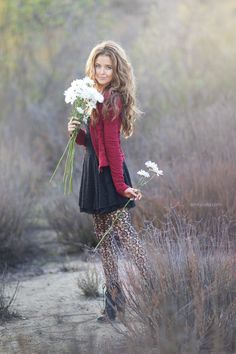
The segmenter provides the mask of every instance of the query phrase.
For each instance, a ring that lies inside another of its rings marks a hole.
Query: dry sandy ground
[[[100,353],[115,353],[117,348],[121,347],[124,339],[123,335],[117,332],[117,329],[125,331],[124,327],[118,319],[112,325],[108,323],[102,324],[97,322],[96,318],[103,307],[102,285],[104,281],[101,263],[98,258],[92,261],[85,261],[80,257],[69,257],[58,262],[47,262],[32,268],[30,267],[22,272],[15,273],[8,282],[7,288],[9,295],[13,293],[18,279],[20,282],[13,308],[24,318],[15,319],[0,326],[0,353],[8,354],[17,353],[44,353],[42,354],[51,353],[87,353],[91,354]],[[100,292],[101,296],[95,299],[87,299],[77,285],[77,279],[84,276],[87,270],[94,266],[101,277],[100,288]],[[66,265],[68,271],[63,270]],[[92,347],[96,348],[95,352]]]

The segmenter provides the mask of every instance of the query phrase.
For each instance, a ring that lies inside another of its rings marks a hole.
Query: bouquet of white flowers
[[[94,81],[88,77],[84,77],[86,78],[74,80],[69,88],[64,92],[65,98],[65,102],[73,105],[72,112],[71,116],[79,122],[86,124],[89,117],[91,113],[93,108],[96,108],[96,103],[98,102],[102,103],[104,99],[103,95],[97,91],[94,85]],[[64,188],[64,194],[72,192],[72,187],[73,167],[74,161],[75,143],[79,128],[76,128],[71,135],[67,145],[50,179],[50,184],[55,175],[66,153],[67,153],[63,178]]]

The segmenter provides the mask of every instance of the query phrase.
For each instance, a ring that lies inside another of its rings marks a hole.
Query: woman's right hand
[[[70,135],[74,132],[75,129],[79,127],[80,124],[81,126],[81,124],[75,117],[71,117],[68,123],[68,131]]]

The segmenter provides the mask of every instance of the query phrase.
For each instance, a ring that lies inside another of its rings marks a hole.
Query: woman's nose
[[[104,74],[105,72],[105,68],[101,68],[101,74]]]

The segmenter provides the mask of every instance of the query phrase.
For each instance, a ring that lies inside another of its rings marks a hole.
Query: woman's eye
[[[100,64],[99,64],[95,64],[95,68],[99,68],[100,70],[101,66]],[[105,69],[112,70],[112,66],[106,66]]]

